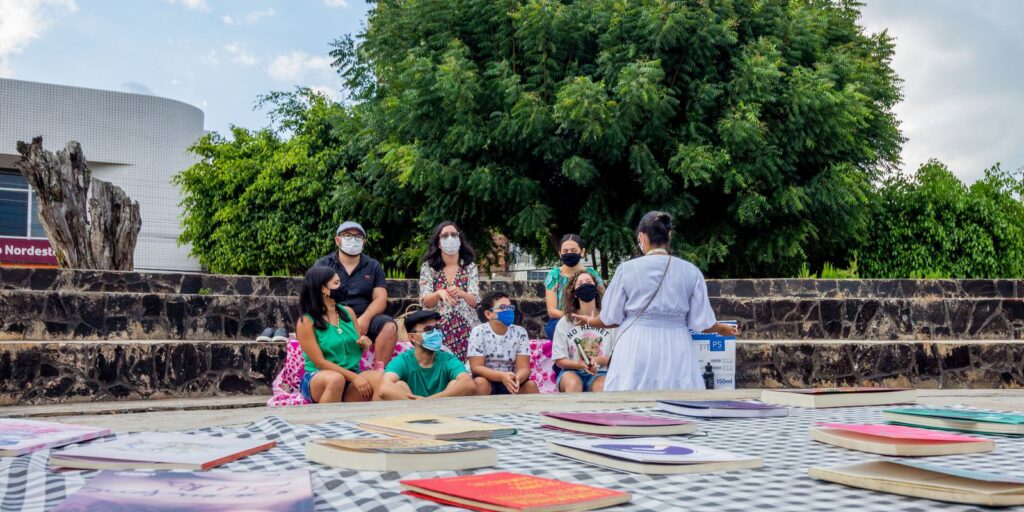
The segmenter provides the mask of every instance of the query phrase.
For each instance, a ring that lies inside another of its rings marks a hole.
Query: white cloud
[[[219,65],[220,61],[217,55],[216,50],[211,50],[205,54],[200,57],[200,62],[210,65],[214,66]]]
[[[329,7],[334,8],[346,8],[350,5],[348,0],[324,0],[324,4]]]
[[[275,80],[296,82],[310,73],[331,73],[331,58],[324,56],[312,56],[300,51],[296,51],[289,54],[280,55],[275,58],[266,70],[269,76]]]
[[[240,17],[235,17],[228,15],[226,15],[221,18],[223,23],[230,26],[246,24],[254,24],[264,18],[268,18],[276,15],[276,12],[272,7],[264,10],[254,11],[249,12]]]
[[[324,85],[320,85],[316,86],[311,86],[310,90],[327,98],[335,102],[339,101],[340,96],[338,91],[334,88]]]
[[[231,55],[234,62],[249,67],[258,63],[258,59],[251,53],[244,49],[244,48],[239,42],[230,42],[223,48]]]
[[[189,9],[207,12],[211,11],[211,8],[208,4],[206,0],[167,0],[169,3],[174,4],[182,5]]]
[[[25,49],[30,42],[40,37],[50,25],[51,21],[62,14],[77,11],[77,5],[74,0],[0,0],[0,76],[10,76],[11,72],[8,60],[10,56],[19,53]]]

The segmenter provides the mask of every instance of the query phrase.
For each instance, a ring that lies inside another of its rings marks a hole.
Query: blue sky
[[[230,123],[254,129],[267,124],[266,114],[252,109],[258,95],[303,84],[336,96],[341,82],[329,67],[328,42],[342,34],[359,32],[369,7],[359,0],[0,0],[0,77],[154,94],[184,101],[204,109],[207,129],[225,131]],[[970,181],[980,176],[984,169],[999,160],[1008,170],[1024,167],[1024,30],[1024,0],[868,0],[862,23],[873,33],[887,28],[897,39],[896,71],[905,79],[905,100],[895,109],[908,140],[903,149],[904,167],[912,170],[932,156],[946,162],[958,175]]]

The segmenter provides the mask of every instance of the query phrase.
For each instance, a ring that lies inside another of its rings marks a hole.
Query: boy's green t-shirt
[[[467,373],[465,366],[455,355],[449,352],[441,351],[436,352],[433,366],[429,368],[421,368],[415,357],[415,350],[411,349],[403,352],[393,359],[386,367],[386,372],[394,373],[409,386],[412,393],[417,396],[426,397],[442,392],[452,380],[462,373]]]

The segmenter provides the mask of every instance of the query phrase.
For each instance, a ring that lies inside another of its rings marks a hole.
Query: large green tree
[[[353,198],[347,206],[372,224],[402,216],[421,230],[442,219],[453,219],[485,246],[490,231],[499,231],[532,252],[549,255],[557,235],[576,231],[613,260],[633,252],[632,228],[645,210],[662,209],[675,215],[677,249],[717,276],[790,275],[805,261],[844,261],[847,249],[866,234],[871,183],[897,162],[901,138],[891,107],[900,99],[899,81],[890,66],[894,46],[886,34],[868,35],[858,24],[858,3],[845,1],[735,0],[710,2],[703,0],[382,0],[374,3],[364,35],[336,42],[336,62],[366,113],[364,128],[374,134],[365,158],[340,185],[339,197]],[[361,193],[400,207],[383,209],[373,202],[355,203]]]
[[[873,207],[872,229],[857,257],[861,277],[895,278],[918,277],[990,278],[1024,278],[1024,203],[1020,200],[1024,193],[1024,180],[1020,173],[1007,172],[997,165],[987,170],[982,178],[967,186],[943,164],[933,160],[922,166],[912,175],[895,175],[886,180],[879,192],[879,199]]]

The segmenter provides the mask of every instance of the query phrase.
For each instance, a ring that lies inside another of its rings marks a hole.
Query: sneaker
[[[262,331],[260,335],[256,337],[256,342],[268,342],[272,341],[272,336],[274,336],[274,329],[269,327]]]
[[[279,328],[274,331],[272,340],[270,341],[277,342],[286,342],[289,340],[287,331],[283,328]]]

